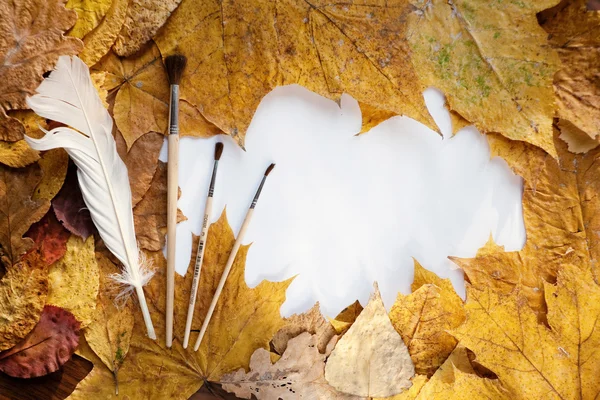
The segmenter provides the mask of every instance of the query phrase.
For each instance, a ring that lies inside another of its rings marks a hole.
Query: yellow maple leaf
[[[446,332],[446,330],[455,328],[463,323],[465,316],[462,299],[455,292],[449,279],[442,279],[433,273],[426,270],[415,260],[415,277],[412,288],[413,293],[409,295],[398,294],[397,299],[390,311],[389,315],[394,327],[400,334],[409,351],[417,373],[431,376],[452,352],[457,343],[456,339]]]
[[[544,291],[543,281],[554,282],[562,264],[570,264],[596,267],[599,253],[599,239],[596,233],[600,225],[600,199],[596,195],[600,190],[600,165],[595,161],[600,152],[597,148],[584,155],[574,155],[568,152],[565,143],[558,139],[555,132],[555,143],[559,156],[559,162],[546,153],[523,142],[511,141],[499,135],[488,135],[492,156],[502,156],[516,173],[524,178],[523,213],[527,237],[524,248],[520,251],[508,252],[491,242],[479,251],[477,257],[469,259],[452,258],[465,272],[472,285],[478,288],[490,287],[504,294],[509,294],[518,283],[522,286],[521,291],[529,300],[530,304],[543,320],[545,312]]]
[[[84,47],[78,56],[90,67],[98,62],[101,58],[107,54],[114,43],[121,28],[125,20],[129,0],[113,0],[104,17],[96,27],[83,37]]]
[[[120,58],[113,53],[108,54],[102,61],[95,66],[95,70],[105,71],[106,75],[104,83],[105,88],[112,93],[116,92],[113,114],[114,120],[126,143],[129,150],[138,138],[151,131],[162,133],[167,133],[168,124],[169,83],[160,52],[154,44],[150,43],[137,55],[127,59]],[[184,100],[180,100],[179,120],[181,135],[205,137],[220,133],[219,129],[205,120],[199,110],[190,103]]]
[[[100,24],[112,4],[112,0],[67,0],[65,7],[74,11],[77,13],[77,20],[74,26],[69,30],[68,35],[81,39]]]
[[[165,278],[166,262],[161,252],[152,253],[151,257],[158,269],[155,276],[145,289],[158,339],[154,341],[147,338],[143,321],[139,312],[135,312],[135,323],[128,354],[119,370],[119,395],[139,399],[187,399],[201,387],[204,381],[218,381],[223,374],[242,368],[248,369],[251,355],[258,348],[268,348],[270,339],[284,323],[278,311],[285,298],[285,292],[291,281],[277,282],[264,281],[251,290],[244,281],[244,266],[248,246],[243,246],[239,252],[212,318],[205,337],[198,352],[194,352],[192,347],[183,350],[181,343],[183,339],[192,274],[188,273],[185,278],[177,276],[176,283],[174,342],[172,348],[166,349],[164,342]],[[194,334],[199,330],[235,240],[224,213],[209,229],[195,315],[191,343],[195,341]],[[72,395],[71,399],[87,399],[91,398],[116,399],[113,382],[113,374],[93,352],[86,350],[84,345],[80,353],[94,362],[94,368],[86,378],[80,382]]]
[[[489,1],[466,0],[457,2],[412,0],[418,11],[412,14],[410,43],[413,50],[413,63],[419,67],[419,75],[425,85],[437,87],[446,93],[450,107],[472,122],[483,132],[500,132],[507,137],[516,140],[523,140],[538,146],[555,156],[552,135],[552,119],[554,115],[554,107],[552,81],[560,63],[558,55],[547,46],[547,35],[537,22],[536,13],[556,4],[558,0]]]
[[[524,399],[595,399],[600,393],[600,382],[597,378],[600,371],[600,332],[595,328],[600,312],[600,289],[593,279],[590,269],[566,264],[561,267],[556,285],[546,284],[545,296],[548,306],[548,326],[537,321],[536,314],[529,307],[519,285],[507,296],[488,289],[479,290],[469,286],[467,290],[467,318],[466,323],[451,333],[475,353],[477,361],[497,374],[501,382],[511,393],[511,398]]]
[[[48,275],[49,287],[47,303],[63,308],[72,313],[80,323],[82,329],[92,322],[96,306],[96,299],[99,289],[99,269],[94,254],[94,239],[93,235],[84,240],[75,235],[71,235],[67,242],[65,255],[50,267]]]

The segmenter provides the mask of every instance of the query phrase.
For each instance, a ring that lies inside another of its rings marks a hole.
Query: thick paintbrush
[[[206,243],[209,223],[212,206],[214,190],[218,166],[223,149],[223,143],[217,142],[215,146],[214,159],[214,163],[212,175],[207,196],[204,215],[201,234],[200,234],[195,263],[194,274],[191,289],[187,315],[183,346],[184,350],[188,346],[197,294],[200,275]]]
[[[249,208],[239,232],[233,247],[210,305],[206,316],[204,320],[198,337],[193,350],[198,350],[205,334],[218,301],[239,249],[241,245],[251,220],[255,207],[268,175],[272,171],[276,164],[271,164],[266,170],[252,202]]]
[[[171,348],[173,337],[173,321],[174,289],[176,254],[176,232],[177,216],[178,182],[179,140],[178,110],[179,96],[179,86],[187,61],[186,57],[182,55],[172,55],[165,58],[165,63],[170,85],[169,125],[168,148],[168,198],[167,221],[167,276],[166,299],[166,346]]]

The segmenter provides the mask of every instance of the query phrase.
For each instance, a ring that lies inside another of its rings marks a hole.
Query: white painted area
[[[199,233],[216,140],[224,141],[225,147],[218,174],[212,220],[216,222],[225,204],[231,225],[236,235],[265,168],[272,162],[278,163],[266,183],[245,242],[253,242],[246,264],[246,281],[253,287],[263,279],[280,280],[296,275],[281,311],[285,315],[306,310],[318,300],[325,314],[332,316],[358,298],[365,305],[374,281],[378,281],[386,307],[391,307],[398,292],[409,293],[413,275],[413,257],[442,277],[450,277],[459,294],[464,294],[463,275],[446,257],[451,256],[472,257],[487,240],[491,232],[496,242],[511,250],[523,248],[525,237],[521,205],[522,179],[513,174],[501,158],[490,159],[487,139],[470,126],[451,138],[450,117],[445,109],[443,95],[431,88],[424,93],[428,106],[446,139],[414,120],[404,117],[391,118],[364,135],[355,136],[361,125],[361,115],[357,101],[344,94],[340,106],[299,86],[288,86],[276,89],[262,100],[247,134],[245,153],[227,136],[208,139],[182,138],[180,150],[180,185],[183,193],[178,205],[189,219],[177,227],[177,272],[185,274],[191,254],[191,232]],[[160,158],[166,160],[166,145]]]

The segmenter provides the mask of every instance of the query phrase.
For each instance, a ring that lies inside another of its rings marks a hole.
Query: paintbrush
[[[199,335],[195,343],[194,350],[198,350],[208,327],[211,318],[224,286],[235,259],[251,220],[255,207],[268,175],[272,171],[276,164],[271,164],[266,170],[252,202],[249,208],[230,254],[218,285],[201,328]]]
[[[188,59],[182,55],[177,54],[169,56],[165,59],[165,64],[170,86],[169,123],[168,150],[168,198],[167,221],[167,276],[166,299],[166,346],[171,348],[173,336],[173,321],[174,287],[176,255],[176,232],[177,216],[178,182],[179,140],[178,108],[179,98],[179,84]]]
[[[200,275],[206,243],[210,216],[212,208],[213,196],[218,165],[223,149],[223,143],[217,142],[215,146],[213,170],[205,206],[205,210],[201,234],[200,234],[195,263],[194,273],[190,296],[183,345],[184,350],[188,346],[196,299]]]

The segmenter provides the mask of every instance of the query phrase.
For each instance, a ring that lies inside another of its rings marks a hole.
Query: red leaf
[[[61,258],[66,251],[66,244],[70,234],[59,222],[53,212],[48,212],[40,221],[32,225],[25,236],[34,240],[35,244],[34,250],[39,249],[45,264],[50,265]]]
[[[83,199],[79,186],[77,176],[77,169],[74,164],[70,163],[66,178],[63,186],[58,194],[52,201],[52,205],[57,218],[68,231],[84,239],[93,234],[95,228],[88,209]]]
[[[21,378],[30,378],[42,376],[58,370],[62,365],[68,361],[78,345],[79,339],[79,328],[80,324],[71,313],[59,307],[46,305],[38,323],[30,333],[24,338],[22,342],[10,349],[0,353],[0,370],[10,376]]]

